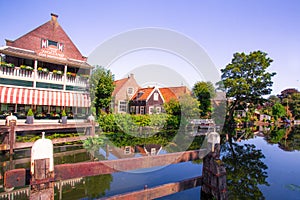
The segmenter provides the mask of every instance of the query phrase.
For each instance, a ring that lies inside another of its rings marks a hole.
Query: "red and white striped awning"
[[[90,107],[90,99],[89,94],[58,91],[52,91],[35,89],[21,88],[10,87],[0,86],[0,103],[16,104],[39,105],[63,106],[70,107]]]

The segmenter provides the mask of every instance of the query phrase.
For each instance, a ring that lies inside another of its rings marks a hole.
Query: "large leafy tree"
[[[286,116],[286,111],[285,107],[281,104],[279,103],[275,103],[272,108],[272,114],[274,117],[276,119]]]
[[[263,102],[263,95],[267,95],[271,93],[271,87],[273,83],[271,79],[276,73],[267,72],[267,68],[271,65],[272,59],[268,57],[266,53],[261,51],[255,51],[248,54],[242,53],[235,53],[231,62],[225,68],[221,70],[222,74],[222,79],[224,86],[226,90],[227,98],[231,99],[230,104],[228,108],[227,122],[229,123],[233,121],[233,115],[235,110],[239,105],[248,103],[253,105],[257,105]]]
[[[96,115],[98,116],[100,112],[101,109],[105,109],[107,113],[109,109],[108,109],[112,99],[112,96],[111,96],[115,86],[114,87],[113,81],[114,83],[114,78],[110,71],[101,66],[97,66],[94,70],[92,76],[91,75],[90,88],[91,98],[95,108],[96,108]]]
[[[195,84],[192,90],[194,95],[200,103],[200,105],[199,107],[202,112],[201,111],[201,116],[204,117],[208,115],[211,111],[211,100],[215,95],[215,89],[212,83],[210,82],[206,82],[202,81],[195,83]]]

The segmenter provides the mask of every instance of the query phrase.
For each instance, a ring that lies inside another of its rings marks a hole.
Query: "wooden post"
[[[95,121],[91,121],[91,125],[92,125],[90,130],[90,134],[93,138],[95,135]]]
[[[203,184],[201,188],[201,196],[202,198],[209,199],[210,197],[214,197],[218,200],[227,200],[228,198],[227,193],[226,174],[226,170],[221,160],[219,159],[220,155],[220,144],[215,144],[213,148],[215,152],[211,152],[206,155],[203,159],[203,171],[202,169]]]
[[[16,120],[9,120],[8,122],[10,127],[9,138],[10,151],[10,155],[12,155],[14,152],[15,136],[15,132]]]
[[[53,150],[53,145],[51,140],[44,138],[44,131],[42,138],[38,140],[33,144],[31,152],[31,175],[30,186],[31,184],[30,200],[54,200],[54,173]]]

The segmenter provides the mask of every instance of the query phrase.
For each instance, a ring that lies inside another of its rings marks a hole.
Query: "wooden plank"
[[[109,197],[102,198],[100,199],[111,200],[128,200],[126,199],[135,200],[143,200],[154,199],[169,195],[189,189],[197,187],[202,185],[202,176],[197,176],[199,177],[196,177],[177,182],[171,183],[166,184],[151,188],[146,188],[143,190],[136,191],[128,193],[113,196]]]
[[[77,137],[71,137],[61,138],[53,139],[52,142],[53,144],[57,144],[70,142],[74,142],[87,139],[90,136],[79,136]],[[20,143],[22,142],[17,142],[16,144],[15,142],[14,149],[20,149],[33,147],[31,146],[35,143],[33,142],[26,142]]]
[[[91,123],[74,123],[72,124],[32,124],[18,125],[15,127],[15,131],[29,131],[46,130],[54,130],[67,129],[86,128],[90,128],[92,127]]]

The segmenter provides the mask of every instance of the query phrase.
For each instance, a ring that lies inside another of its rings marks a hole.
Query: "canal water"
[[[227,182],[229,199],[300,199],[300,127],[283,127],[279,128],[275,127],[267,128],[258,127],[246,129],[237,129],[233,133],[226,135],[222,135],[221,158],[225,164],[227,172]],[[148,169],[141,169],[128,172],[120,172],[107,175],[102,175],[91,177],[85,177],[72,180],[67,180],[56,184],[55,191],[55,199],[97,199],[133,191],[141,190],[147,187],[149,188],[167,183],[174,182],[202,175],[202,160],[183,163],[173,164],[167,166]],[[118,159],[168,153],[169,149],[159,145],[147,145],[123,146],[119,148],[115,148],[111,146],[102,146],[96,150],[87,150],[78,144],[55,147],[55,164],[95,161],[107,159]],[[29,168],[30,149],[23,151],[17,151],[14,158],[10,158],[6,155],[0,155],[1,185],[3,185],[3,175],[4,171],[14,168]],[[158,199],[201,199],[201,188],[197,187],[188,190],[164,197]],[[1,187],[0,195],[0,199],[12,199]],[[26,193],[19,192],[14,199],[28,199]],[[163,141],[160,137],[157,141]],[[192,144],[193,148],[198,147]]]

